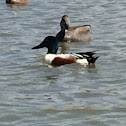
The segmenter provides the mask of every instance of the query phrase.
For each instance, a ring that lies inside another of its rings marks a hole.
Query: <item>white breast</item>
[[[57,57],[66,58],[68,58],[72,55],[68,54],[47,54],[44,59],[45,59],[45,61],[49,64],[51,64],[53,60]]]
[[[51,64],[54,59],[56,56],[55,54],[47,54],[44,59],[45,59],[45,61],[49,64]]]

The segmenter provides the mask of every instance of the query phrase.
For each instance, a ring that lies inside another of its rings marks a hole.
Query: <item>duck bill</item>
[[[70,25],[70,21],[68,20],[66,20],[65,24],[65,28],[68,30],[70,26],[68,25]]]
[[[36,49],[43,48],[43,46],[44,48],[43,43],[42,43],[38,45],[32,48],[32,49]]]

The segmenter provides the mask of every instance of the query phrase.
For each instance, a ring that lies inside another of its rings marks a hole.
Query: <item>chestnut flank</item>
[[[73,57],[66,58],[57,57],[53,59],[55,60],[52,61],[52,65],[57,66],[63,65],[67,64],[76,63],[76,59],[77,58]]]

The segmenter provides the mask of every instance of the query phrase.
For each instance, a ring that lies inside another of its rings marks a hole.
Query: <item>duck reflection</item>
[[[14,4],[7,4],[8,7],[13,8],[23,8],[27,5]]]
[[[61,48],[60,52],[63,53],[68,53],[70,49],[70,43],[66,42],[68,43],[64,42],[59,42],[59,47],[61,47]]]
[[[49,82],[50,85],[54,85],[55,83],[54,82],[56,81],[57,77],[56,75],[48,75],[50,76],[45,76],[46,80],[45,78],[45,81]]]
[[[88,42],[76,42],[78,43],[72,42],[60,42],[58,43],[59,47],[61,47],[60,53],[68,53],[69,51],[71,46],[72,46],[81,45],[79,46],[83,45],[81,46],[91,44]]]

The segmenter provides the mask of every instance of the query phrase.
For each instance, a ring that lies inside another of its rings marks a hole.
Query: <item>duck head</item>
[[[12,1],[10,0],[6,0],[6,3],[10,3]]]
[[[61,20],[60,23],[61,30],[57,33],[56,38],[58,42],[61,42],[64,38],[65,34],[65,30],[68,30],[69,29],[69,25],[70,23],[69,19],[67,15],[63,15]]]
[[[32,48],[33,49],[37,49],[45,47],[49,50],[48,51],[47,53],[56,54],[58,49],[58,43],[56,37],[52,36],[49,36],[47,37],[42,41],[43,42],[38,45]]]
[[[61,42],[64,38],[65,34],[65,30],[68,30],[69,29],[69,25],[70,23],[69,19],[67,15],[63,15],[60,23],[61,28],[60,32],[57,33],[56,38],[58,42]]]
[[[70,21],[67,15],[63,15],[60,23],[61,29],[67,29],[68,30],[70,25]]]

